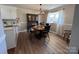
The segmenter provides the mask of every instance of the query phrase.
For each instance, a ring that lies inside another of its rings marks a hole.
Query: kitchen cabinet
[[[16,40],[17,42],[16,38],[17,34],[16,36],[16,30],[15,32],[16,27],[7,27],[9,28],[5,28],[6,40],[7,45],[7,49],[10,49],[16,47]]]
[[[16,7],[6,6],[2,6],[0,7],[1,9],[1,15],[2,19],[16,19]]]

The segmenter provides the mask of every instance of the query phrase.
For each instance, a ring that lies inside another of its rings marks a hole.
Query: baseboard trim
[[[60,35],[55,32],[51,32],[53,33],[57,36],[61,38],[62,38],[64,37]]]

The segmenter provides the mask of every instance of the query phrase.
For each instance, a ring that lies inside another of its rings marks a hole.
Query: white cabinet
[[[1,15],[2,19],[16,19],[16,7],[6,6],[1,6]]]
[[[6,38],[7,48],[10,49],[16,47],[16,34],[15,29],[17,28],[13,27],[9,27],[11,28],[5,28]]]

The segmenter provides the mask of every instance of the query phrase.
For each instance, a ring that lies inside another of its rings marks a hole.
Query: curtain
[[[63,28],[64,20],[64,14],[63,10],[58,11],[59,14],[57,24],[57,31],[56,29],[57,33],[57,34],[62,35]]]
[[[60,35],[62,35],[62,30],[63,32],[62,27],[64,23],[64,14],[63,10],[61,10],[53,13],[49,13],[47,19],[46,23],[53,24],[51,23],[55,23],[57,25],[56,29],[56,33]]]

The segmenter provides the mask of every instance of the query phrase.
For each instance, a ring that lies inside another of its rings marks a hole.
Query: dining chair
[[[44,37],[48,37],[50,41],[49,31],[50,33],[50,26],[51,25],[47,24],[46,24],[44,32],[43,30]]]

